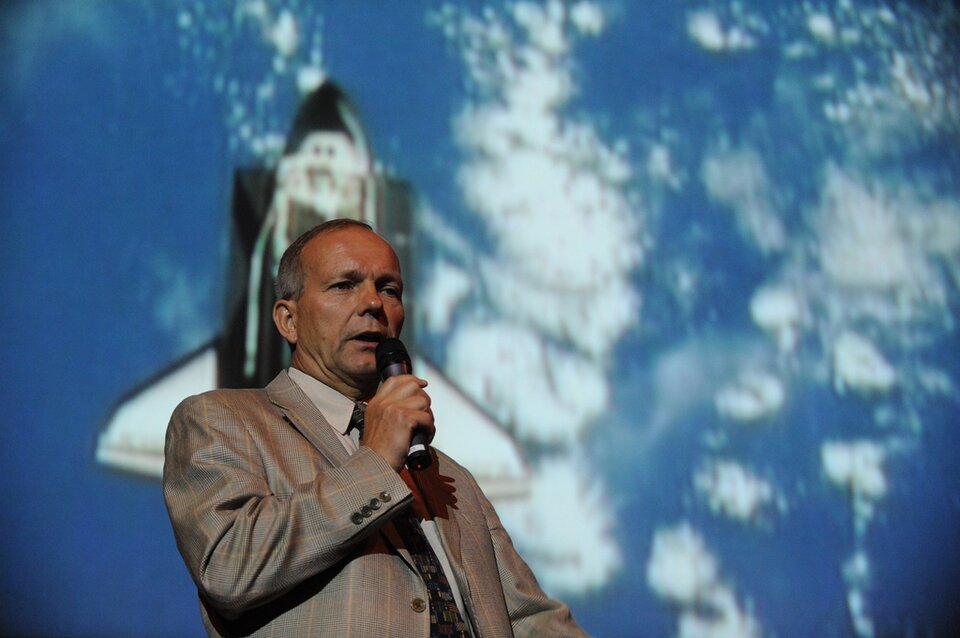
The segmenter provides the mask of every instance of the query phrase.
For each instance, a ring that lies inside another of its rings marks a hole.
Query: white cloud
[[[533,566],[538,578],[548,591],[560,593],[592,591],[605,584],[622,564],[621,553],[613,535],[614,521],[601,484],[586,472],[582,463],[573,458],[549,460],[539,465],[531,478],[531,499],[520,501],[505,500],[496,507],[506,527],[517,537],[518,549]]]
[[[687,32],[691,39],[703,48],[714,53],[752,49],[756,46],[755,40],[749,33],[738,26],[724,27],[719,18],[714,12],[707,10],[698,10],[689,13],[687,17]]]
[[[766,254],[782,250],[787,242],[786,232],[772,201],[772,188],[762,158],[756,150],[746,147],[732,150],[720,148],[708,154],[702,163],[701,178],[711,198],[732,210],[742,233],[756,244],[762,253]]]
[[[821,206],[819,230],[821,238],[820,261],[824,271],[837,284],[859,289],[894,291],[910,300],[934,296],[941,299],[943,294],[934,275],[926,261],[921,246],[916,245],[904,231],[899,207],[883,194],[873,192],[838,169],[830,168],[827,172]]]
[[[753,370],[741,373],[734,383],[725,385],[715,394],[715,405],[719,413],[726,418],[742,422],[757,422],[768,418],[780,411],[786,399],[786,389],[782,381],[775,375],[759,370]]]
[[[654,536],[651,555],[646,570],[647,582],[656,594],[663,598],[685,605],[693,605],[703,593],[717,581],[719,569],[716,559],[708,550],[702,538],[690,525],[686,523],[676,527],[658,530]]]
[[[886,454],[884,447],[876,442],[861,440],[852,442],[827,441],[821,446],[821,462],[827,478],[835,485],[851,491],[855,496],[870,500],[878,500],[887,494],[887,480],[883,470],[883,464]]]
[[[752,297],[750,303],[750,313],[753,320],[758,326],[773,336],[782,352],[790,352],[795,348],[799,335],[800,326],[803,319],[804,312],[799,295],[794,291],[784,286],[769,285],[757,290]]]
[[[461,387],[477,401],[491,409],[498,420],[512,428],[521,440],[549,443],[567,443],[575,440],[592,420],[602,413],[607,404],[609,389],[601,370],[587,359],[553,347],[533,332],[505,322],[465,322],[452,337],[448,349],[448,371]]]
[[[596,3],[584,1],[575,3],[570,11],[570,17],[572,22],[581,33],[592,35],[598,35],[603,29],[605,25],[605,19],[602,11]]]
[[[807,27],[812,35],[822,43],[831,44],[836,40],[836,29],[834,24],[829,15],[822,13],[811,13],[807,18]]]
[[[737,462],[728,460],[719,460],[711,463],[697,472],[694,478],[694,486],[705,500],[712,511],[743,523],[748,523],[756,520],[764,509],[774,503],[776,492],[771,483],[759,477]]]
[[[507,259],[491,260],[481,260],[479,272],[483,277],[490,300],[502,315],[560,341],[569,342],[579,351],[601,360],[606,356],[625,329],[637,322],[640,312],[640,303],[635,291],[628,282],[620,280],[608,281],[605,285],[580,289],[572,288],[560,282],[547,283],[528,279],[524,271],[512,268],[516,265]]]
[[[686,638],[757,638],[760,634],[760,628],[756,620],[738,603],[731,587],[720,579],[718,562],[708,549],[702,537],[687,522],[671,528],[661,528],[655,533],[650,560],[647,565],[647,582],[656,595],[679,606],[678,636]]]
[[[418,294],[417,308],[423,317],[425,327],[429,330],[435,332],[445,332],[450,329],[454,311],[457,305],[469,294],[471,286],[470,276],[460,268],[443,261],[432,264],[426,283]]]
[[[897,378],[896,371],[869,340],[853,332],[845,332],[838,337],[834,343],[834,385],[838,392],[842,392],[847,388],[866,394],[887,392],[896,384]]]
[[[432,16],[452,42],[459,46],[471,95],[454,121],[455,136],[465,158],[456,175],[465,202],[492,240],[489,253],[465,258],[467,271],[476,278],[471,294],[446,295],[438,326],[451,311],[459,317],[447,344],[447,371],[466,392],[491,409],[521,445],[551,445],[551,460],[534,460],[532,470],[538,478],[531,504],[552,503],[540,516],[554,522],[558,487],[577,474],[569,470],[581,462],[580,436],[608,408],[611,391],[606,369],[613,346],[637,320],[640,299],[630,279],[643,258],[638,211],[627,187],[633,175],[623,142],[603,140],[590,120],[566,118],[566,106],[577,90],[571,52],[580,37],[599,34],[605,25],[598,4],[545,1],[505,3],[500,12],[489,7],[478,16],[449,3]],[[584,553],[584,539],[571,537],[563,525],[537,532],[529,521],[517,525],[517,543],[545,556],[557,552],[557,560],[544,560],[540,568],[554,586],[572,591],[587,591],[607,582],[620,552],[614,539],[605,537],[595,557]],[[603,493],[571,486],[560,489],[589,509],[569,512],[571,520],[586,520],[604,527],[612,514]],[[599,485],[595,475],[581,483]],[[520,505],[497,503],[508,511]]]

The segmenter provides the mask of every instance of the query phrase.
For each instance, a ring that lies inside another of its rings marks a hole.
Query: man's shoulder
[[[261,404],[270,403],[272,394],[278,393],[286,390],[293,385],[285,371],[281,371],[267,387],[257,388],[217,388],[186,397],[181,402],[177,409],[191,409],[199,407],[214,405],[233,406],[250,406]]]
[[[197,410],[208,410],[218,407],[222,409],[241,410],[269,403],[268,393],[265,388],[218,388],[184,398],[176,409],[175,413],[191,412]]]
[[[476,480],[469,470],[450,456],[437,448],[432,448],[435,454],[439,472],[452,478],[460,482],[466,481],[473,485],[477,485]]]

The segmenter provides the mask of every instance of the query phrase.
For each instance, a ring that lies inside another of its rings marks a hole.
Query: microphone
[[[398,338],[388,338],[378,344],[376,350],[377,369],[382,382],[395,375],[410,374],[412,370],[411,360],[404,345]],[[427,435],[419,430],[415,430],[412,436],[408,453],[407,465],[410,470],[421,470],[430,466],[432,460],[427,441]]]

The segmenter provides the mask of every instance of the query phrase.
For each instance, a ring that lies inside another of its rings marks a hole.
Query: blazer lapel
[[[266,388],[268,399],[282,411],[284,419],[307,439],[326,459],[332,466],[340,466],[350,457],[330,425],[319,410],[298,385],[289,376],[285,370],[280,372]]]

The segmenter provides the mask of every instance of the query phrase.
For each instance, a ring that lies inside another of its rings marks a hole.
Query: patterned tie
[[[402,538],[427,588],[430,612],[430,638],[447,637],[468,638],[470,634],[457,606],[448,580],[435,553],[429,543],[420,523],[413,513],[412,508],[394,519],[396,529]]]
[[[427,588],[430,613],[430,638],[450,637],[469,638],[470,634],[456,604],[451,587],[439,561],[411,507],[394,519],[394,525],[405,544],[417,569]],[[356,429],[362,437],[365,404],[357,403],[351,417],[348,433]]]

